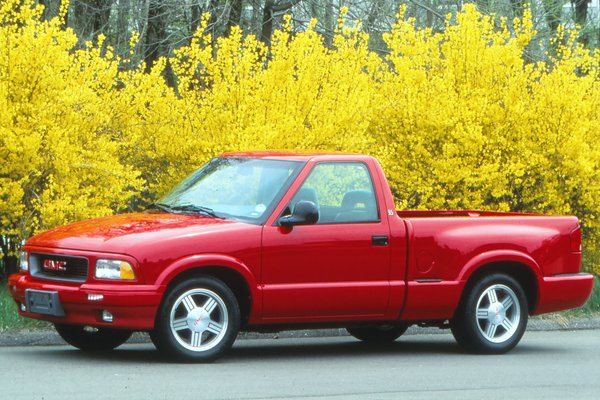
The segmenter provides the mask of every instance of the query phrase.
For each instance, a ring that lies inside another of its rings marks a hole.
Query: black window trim
[[[368,164],[364,161],[348,160],[330,161],[324,160],[315,162],[311,169],[291,197],[292,199],[302,187],[306,181],[311,175],[318,165],[323,164],[362,164],[366,170],[371,183],[371,185],[375,199],[377,214],[377,220],[367,221],[329,222],[323,223],[318,222],[313,225],[320,225],[318,226],[331,225],[365,224],[378,224],[382,222],[380,211],[379,198],[378,199],[376,188],[374,184],[374,179]],[[273,226],[279,226],[279,219],[284,216],[285,211],[288,209],[289,203],[288,203],[275,220]]]

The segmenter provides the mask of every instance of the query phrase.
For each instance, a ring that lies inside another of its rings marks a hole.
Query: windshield
[[[237,158],[223,157],[214,159],[189,176],[164,197],[156,203],[157,207],[169,212],[196,213],[215,217],[240,219],[252,222],[258,222],[267,217],[281,197],[285,192],[304,163],[294,161],[246,158]]]

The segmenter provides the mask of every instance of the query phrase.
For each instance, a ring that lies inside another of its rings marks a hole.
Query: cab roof
[[[310,153],[294,152],[272,151],[258,151],[256,152],[232,152],[221,154],[221,157],[257,158],[274,159],[281,159],[298,161],[302,161],[306,162],[310,160],[319,161],[354,161],[370,159],[373,158],[366,155],[335,152],[324,152],[320,153],[318,152]]]

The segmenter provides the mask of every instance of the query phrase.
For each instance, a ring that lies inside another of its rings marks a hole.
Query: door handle
[[[375,246],[387,246],[389,243],[389,237],[386,235],[374,235],[376,236],[372,236],[372,245]]]

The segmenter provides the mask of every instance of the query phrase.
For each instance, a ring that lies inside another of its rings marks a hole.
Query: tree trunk
[[[129,26],[129,22],[131,7],[131,0],[119,0],[119,3],[117,11],[116,36],[116,47],[120,55],[121,54],[125,54],[125,50],[128,49],[129,35],[130,37]]]
[[[44,10],[42,16],[43,20],[49,20],[57,16],[60,9],[61,1],[62,0],[39,0],[38,3],[44,6]]]
[[[218,14],[218,0],[210,0],[208,12],[210,13],[210,16],[207,29],[212,35],[213,47],[216,42],[218,34],[217,25],[219,21],[217,20]]]
[[[107,31],[108,22],[110,18],[112,7],[111,7],[113,0],[96,0],[90,2],[93,9],[93,22],[94,36],[96,36],[100,33]]]
[[[317,3],[317,1],[311,1],[309,5],[309,7],[311,18],[318,19],[321,23],[320,10],[323,8],[322,5]]]
[[[190,36],[194,34],[200,25],[201,19],[201,8],[199,3],[198,2],[194,2],[191,6],[191,11],[190,32]]]
[[[335,16],[334,9],[333,0],[324,0],[326,1],[324,14],[323,23],[325,34],[325,43],[328,47],[332,46],[335,29]]]
[[[426,27],[432,28],[433,26],[433,18],[434,16],[432,10],[433,5],[433,1],[431,0],[429,0],[427,3],[426,16]]]
[[[0,261],[0,282],[5,280],[10,274],[18,272],[19,266],[19,258],[16,254],[20,249],[20,241],[17,237],[11,236],[6,236],[0,235],[0,249],[2,254],[2,258]]]
[[[72,29],[73,28],[77,35],[79,43],[82,44],[89,40],[91,35],[91,30],[88,26],[88,21],[86,17],[87,14],[86,9],[86,5],[81,1],[73,1],[71,5],[73,12],[74,17]]]
[[[563,4],[561,0],[542,0],[544,6],[546,22],[550,31],[551,35],[555,35],[560,24],[560,20],[562,12],[562,6]]]
[[[574,0],[575,14],[575,21],[580,27],[584,27],[587,21],[588,9],[589,0]]]
[[[266,0],[263,11],[262,26],[260,38],[266,45],[270,45],[273,28],[273,12],[274,0]]]
[[[241,19],[243,7],[243,0],[232,0],[232,2],[228,20],[227,23],[227,33],[230,33],[232,26],[241,26]]]
[[[283,13],[288,11],[296,4],[301,0],[288,0],[277,2],[274,0],[266,0],[265,5],[263,10],[263,14],[261,34],[261,39],[265,44],[270,45],[273,32],[273,25],[274,17],[276,13]]]
[[[588,10],[588,0],[573,0],[572,4],[575,9],[575,22],[580,28],[584,28],[587,22]],[[583,32],[580,36],[578,40],[581,43],[587,46],[589,42],[589,36],[587,32]]]
[[[375,24],[378,18],[381,13],[381,10],[386,0],[373,0],[366,20],[365,27],[365,31],[370,34],[376,29]]]
[[[165,20],[166,6],[164,2],[160,0],[149,0],[148,9],[147,26],[144,43],[145,43],[144,60],[146,63],[146,72],[150,72],[150,71],[159,57],[166,55],[166,37]]]
[[[260,34],[260,21],[259,23],[261,16],[261,1],[259,0],[252,0],[252,17],[250,25],[251,25],[251,32],[255,34],[258,37]]]
[[[80,44],[95,39],[98,34],[106,30],[110,16],[113,0],[80,0],[72,2],[73,13],[75,18],[73,28],[76,32],[79,39]]]

